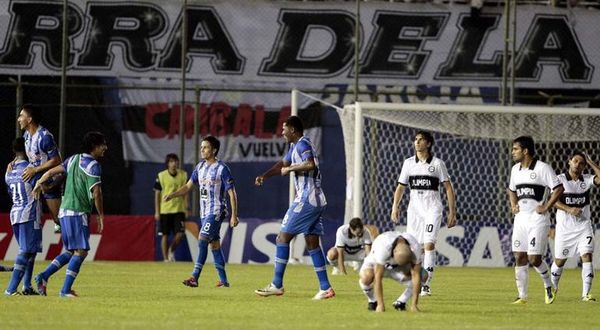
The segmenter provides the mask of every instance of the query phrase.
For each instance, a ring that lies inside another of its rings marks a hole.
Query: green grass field
[[[3,329],[22,328],[168,328],[176,329],[197,327],[219,329],[239,328],[246,329],[279,328],[319,329],[340,328],[360,329],[373,328],[385,329],[410,327],[439,329],[528,328],[563,328],[594,329],[600,324],[595,313],[599,311],[600,302],[580,302],[581,279],[579,270],[565,270],[557,300],[551,305],[544,305],[542,284],[536,272],[530,268],[529,304],[516,306],[510,304],[516,295],[513,269],[453,268],[437,268],[433,286],[433,296],[421,298],[421,313],[397,312],[390,305],[404,288],[389,279],[384,284],[387,311],[383,313],[367,312],[365,298],[357,286],[357,274],[351,271],[349,275],[330,277],[337,294],[335,298],[323,301],[311,301],[318,288],[316,277],[311,266],[288,266],[284,283],[286,291],[284,296],[263,298],[254,295],[253,290],[269,283],[272,275],[272,265],[228,265],[227,269],[232,287],[215,289],[216,273],[212,265],[207,265],[201,278],[199,289],[182,286],[181,281],[188,277],[193,265],[189,263],[86,262],[83,266],[74,287],[81,296],[75,299],[59,298],[58,293],[64,278],[63,268],[49,282],[47,297],[29,296],[1,297],[0,324]],[[8,282],[10,273],[0,273],[3,291]],[[36,272],[42,269],[47,263],[38,262]]]

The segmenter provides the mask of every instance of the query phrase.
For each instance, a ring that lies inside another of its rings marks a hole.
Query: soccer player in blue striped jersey
[[[72,298],[78,296],[72,288],[74,282],[87,255],[90,248],[89,241],[89,218],[94,206],[98,213],[97,220],[98,232],[102,233],[104,216],[103,199],[101,185],[101,165],[97,160],[103,157],[107,149],[106,139],[102,133],[96,132],[88,132],[83,139],[83,153],[74,155],[65,160],[62,164],[51,169],[44,173],[34,188],[34,192],[38,194],[42,190],[41,185],[56,174],[65,173],[65,190],[59,212],[59,216],[62,230],[61,235],[65,252],[54,259],[50,265],[41,273],[36,276],[36,281],[40,294],[46,295],[48,279],[59,269],[68,264],[64,283],[59,295],[63,297]]]
[[[12,197],[12,206],[10,214],[10,218],[14,236],[19,246],[19,253],[16,258],[11,279],[5,292],[6,295],[18,295],[17,287],[26,273],[29,273],[24,280],[24,288],[22,293],[25,295],[37,295],[31,284],[31,274],[36,254],[42,251],[41,238],[42,240],[41,227],[41,204],[34,198],[33,187],[40,175],[33,176],[29,181],[24,181],[22,176],[24,171],[31,165],[26,161],[24,138],[17,138],[13,143],[13,151],[15,154],[15,160],[10,171],[6,171],[5,180],[9,193]]]
[[[327,276],[325,258],[320,246],[320,236],[324,235],[322,220],[322,214],[327,203],[321,187],[321,173],[319,167],[319,163],[314,145],[303,133],[303,124],[300,118],[296,116],[291,116],[283,124],[283,135],[290,148],[284,159],[278,162],[266,172],[255,179],[255,185],[262,186],[265,179],[277,175],[287,176],[291,172],[295,173],[295,181],[296,198],[289,208],[282,221],[281,228],[276,243],[275,268],[272,282],[264,288],[255,290],[256,294],[262,296],[280,295],[284,294],[283,277],[289,257],[290,241],[298,234],[304,234],[308,251],[312,259],[315,271],[319,281],[320,289],[312,299],[318,300],[331,298],[335,296],[335,292],[331,286]]]
[[[199,253],[191,277],[182,282],[185,286],[198,287],[198,280],[207,258],[209,244],[213,255],[215,267],[219,275],[219,280],[215,286],[220,287],[230,287],[225,270],[225,260],[221,247],[219,234],[222,221],[229,215],[229,224],[232,228],[238,226],[238,211],[237,196],[234,185],[234,180],[229,169],[226,164],[216,158],[220,147],[220,141],[212,136],[206,136],[201,143],[200,152],[202,160],[195,168],[190,178],[186,184],[174,192],[165,195],[164,200],[168,201],[176,197],[185,196],[195,184],[199,187],[199,194],[201,225],[198,239]],[[229,214],[227,207],[227,197],[232,208]]]
[[[28,181],[35,175],[39,173],[40,175],[61,163],[61,157],[53,136],[47,129],[40,124],[41,120],[41,114],[39,108],[27,104],[23,106],[17,119],[20,129],[24,131],[25,147],[27,156],[31,165],[23,173],[23,180]],[[56,225],[54,229],[58,232],[60,229],[58,218],[58,213],[61,202],[61,187],[58,185],[52,189],[43,192],[43,196],[46,203]]]

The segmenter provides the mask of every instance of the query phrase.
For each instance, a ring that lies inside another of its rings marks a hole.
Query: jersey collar
[[[583,181],[583,176],[581,175],[576,179],[578,180],[573,179],[570,174],[569,171],[566,171],[565,173],[565,177],[566,177],[568,181]]]
[[[527,168],[530,170],[534,170],[536,164],[538,160],[536,159],[538,158],[533,158],[531,164],[530,162],[530,166]],[[521,171],[523,168],[522,164],[521,162],[520,169]]]
[[[433,158],[433,154],[430,153],[428,158],[427,158],[425,162],[428,164],[430,164],[431,163]],[[417,155],[415,153],[415,162],[418,163],[419,163],[420,160],[419,159]]]

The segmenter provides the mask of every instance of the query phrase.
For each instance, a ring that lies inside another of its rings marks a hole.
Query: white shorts
[[[560,259],[565,259],[575,256],[577,252],[581,255],[589,253],[593,253],[595,244],[594,231],[591,223],[589,220],[576,223],[570,220],[565,221],[557,221],[555,240],[555,251],[554,249],[555,258]]]
[[[410,265],[404,265],[406,266],[390,268],[392,267],[386,267],[385,274],[384,272],[384,277],[388,277],[393,279],[398,282],[406,285],[411,279],[411,270]],[[364,260],[359,272],[363,272],[363,270],[369,270],[374,271],[374,269],[376,264],[373,258],[369,254]]]
[[[407,212],[407,232],[415,237],[420,244],[431,243],[436,243],[439,230],[441,225],[442,215],[441,209],[437,210],[434,208],[425,212],[420,211],[414,208],[409,205]]]
[[[539,214],[534,211],[533,213],[523,212],[517,213],[514,218],[514,226],[512,236],[512,252],[527,252],[528,255],[545,255],[547,250],[548,236],[550,226],[548,216],[545,214]]]

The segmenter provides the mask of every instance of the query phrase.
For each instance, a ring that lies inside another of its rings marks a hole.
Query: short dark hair
[[[302,120],[297,116],[291,116],[284,122],[287,127],[293,127],[297,133],[298,132],[301,136],[303,133],[304,126]]]
[[[167,153],[165,160],[165,164],[168,165],[168,164],[171,160],[178,161],[179,161],[179,159],[177,155],[173,153],[169,153],[168,155]]]
[[[41,112],[39,108],[35,107],[31,104],[24,104],[21,109],[27,113],[32,119],[32,120],[35,124],[39,124],[41,120]]]
[[[350,228],[354,230],[361,228],[363,228],[363,224],[360,218],[356,217],[352,219],[351,219],[349,223]]]
[[[522,149],[526,149],[528,150],[531,157],[535,157],[535,144],[533,138],[530,136],[521,136],[519,137],[518,137],[513,140],[513,144],[519,144]]]
[[[15,139],[12,144],[12,149],[15,154],[18,153],[25,153],[25,142],[24,138],[20,137],[19,137]]]
[[[430,132],[422,130],[419,130],[415,135],[415,137],[419,135],[421,135],[425,141],[426,141],[431,144],[430,145],[428,149],[430,151],[433,146],[435,141],[433,136]]]
[[[216,137],[209,135],[202,139],[202,141],[207,141],[212,147],[212,148],[216,150],[215,155],[215,156],[217,155],[220,148],[220,142]]]
[[[86,153],[91,153],[94,149],[95,148],[100,145],[106,144],[106,140],[104,135],[101,133],[96,131],[92,131],[85,134],[82,144],[82,151]]]

